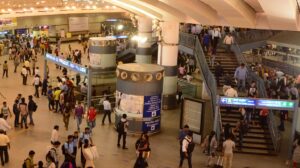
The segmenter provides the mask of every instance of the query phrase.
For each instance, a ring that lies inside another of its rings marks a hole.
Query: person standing
[[[18,127],[19,125],[19,121],[20,111],[18,106],[19,104],[19,100],[16,99],[14,104],[13,107],[13,112],[15,116],[14,125],[14,127]]]
[[[48,85],[49,81],[48,83],[49,76],[48,76],[45,78],[44,79],[42,83],[42,90],[41,95],[47,96],[47,91]]]
[[[117,146],[120,147],[120,141],[123,136],[123,149],[129,149],[126,146],[126,140],[127,132],[129,124],[127,120],[127,115],[125,114],[123,114],[122,117],[117,126],[118,137],[118,141]]]
[[[91,137],[91,133],[89,127],[86,127],[84,132],[80,134],[79,141],[79,146],[81,149],[81,162],[84,168],[85,162],[85,158],[83,154],[83,148],[84,144],[93,144],[92,138]]]
[[[3,68],[3,74],[2,78],[4,78],[5,75],[7,79],[8,77],[8,66],[7,61],[4,61]]]
[[[37,105],[36,102],[33,101],[33,98],[31,94],[28,98],[29,99],[28,106],[28,110],[29,118],[30,120],[29,125],[33,125],[34,126],[33,116],[32,118],[33,115],[33,111],[34,113],[37,109]]]
[[[223,144],[223,148],[224,162],[224,168],[230,168],[232,167],[233,151],[235,148],[235,143],[236,142],[232,141],[233,136],[232,138],[232,134]]]
[[[62,144],[58,141],[57,141],[53,143],[52,146],[48,152],[46,156],[46,161],[51,164],[53,161],[56,167],[57,168],[58,168],[59,163],[58,156],[58,152],[59,146]]]
[[[23,128],[23,122],[24,124],[26,129],[28,128],[27,125],[27,119],[28,111],[27,104],[25,102],[25,98],[21,98],[21,103],[19,105],[19,109],[21,116],[21,128]]]
[[[108,117],[110,125],[111,123],[111,104],[108,99],[107,96],[103,102],[104,111],[104,115],[102,121],[102,125],[104,125],[105,119],[107,115]]]
[[[51,144],[53,144],[58,141],[59,141],[59,126],[57,125],[55,125],[52,131],[51,135],[51,139],[50,140]]]
[[[23,85],[27,85],[27,78],[28,74],[27,70],[25,66],[24,65],[21,71],[21,73],[23,80]]]
[[[228,52],[230,52],[230,48],[234,41],[233,36],[232,37],[231,33],[228,33],[225,37],[223,41],[223,42],[226,46],[226,52],[230,53]]]
[[[87,115],[87,122],[89,127],[92,133],[92,129],[96,126],[96,115],[97,113],[95,108],[92,104],[88,110]]]
[[[142,133],[140,138],[137,140],[135,145],[138,156],[136,162],[134,166],[134,168],[144,168],[148,167],[147,159],[150,157],[150,151],[151,151],[150,147],[149,138],[147,134],[146,133]]]
[[[11,127],[8,123],[3,117],[3,114],[0,114],[0,130],[2,130],[6,133],[10,128],[11,130]]]
[[[82,122],[83,114],[84,116],[84,111],[83,106],[82,106],[80,101],[78,101],[78,103],[76,107],[75,108],[74,119],[76,119],[77,126],[77,130],[80,131],[80,126]]]
[[[34,163],[34,159],[35,153],[32,149],[29,153],[29,156],[25,159],[24,164],[26,168],[33,168],[37,166],[37,165],[38,164]]]
[[[17,53],[14,59],[14,73],[18,72],[17,71],[17,67],[18,67],[20,63],[20,59],[18,54]]]
[[[84,168],[95,168],[95,166],[94,161],[95,157],[92,153],[91,150],[92,152],[91,146],[92,148],[92,145],[88,143],[90,142],[86,140],[84,143],[83,148],[83,155],[85,159]]]
[[[65,157],[64,162],[65,163],[72,163],[72,166],[75,168],[76,166],[76,159],[74,154],[74,150],[73,137],[74,136],[70,135],[68,136],[68,140],[63,144],[62,151]]]
[[[8,116],[12,117],[12,115],[10,109],[7,105],[7,103],[5,100],[3,103],[3,107],[1,109],[1,114],[2,114],[4,119],[7,120]]]
[[[66,103],[65,107],[63,109],[63,121],[65,125],[65,129],[68,130],[70,116],[71,114],[71,109],[72,111],[70,104],[68,103]]]
[[[34,88],[35,86],[35,91],[34,96],[38,98],[39,98],[39,88],[41,83],[39,75],[35,75],[33,82]]]
[[[245,91],[245,87],[247,75],[247,68],[246,68],[244,63],[240,63],[242,64],[237,68],[235,72],[234,77],[237,81],[238,92],[239,91],[243,91],[243,92]]]
[[[181,152],[182,152],[180,156],[180,161],[179,168],[182,168],[183,162],[185,158],[189,161],[188,162],[189,168],[192,168],[192,153],[191,149],[189,149],[190,144],[193,143],[193,137],[192,139],[193,133],[194,132],[189,131],[186,136],[182,142],[182,148]]]
[[[53,92],[54,92],[51,85],[50,87],[49,85],[47,93],[48,101],[48,107],[49,111],[51,111],[55,109],[54,106],[55,102],[54,101],[54,96]]]
[[[220,63],[219,60],[216,64],[215,71],[215,76],[217,84],[217,87],[221,86],[220,83],[220,77],[224,76],[223,75],[223,71],[224,73],[223,68]]]
[[[4,130],[0,129],[0,153],[1,163],[3,167],[5,163],[8,163],[9,159],[8,149],[10,148],[10,141],[8,136],[6,135]]]

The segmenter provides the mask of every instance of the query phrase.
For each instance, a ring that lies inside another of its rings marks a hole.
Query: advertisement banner
[[[160,116],[161,114],[161,95],[156,95],[154,96],[145,96],[144,99],[144,107],[143,118],[154,117]]]
[[[6,27],[13,26],[17,26],[17,19],[15,18],[0,18],[0,27]]]
[[[160,117],[155,118],[149,119],[149,121],[144,121],[143,124],[143,132],[154,133],[154,132],[158,132],[160,129]]]

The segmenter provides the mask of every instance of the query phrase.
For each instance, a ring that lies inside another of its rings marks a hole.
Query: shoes
[[[127,147],[123,147],[124,151],[125,150],[129,149]]]
[[[120,147],[120,144],[117,144],[117,147]]]
[[[25,125],[25,129],[28,129],[27,125],[26,127]]]

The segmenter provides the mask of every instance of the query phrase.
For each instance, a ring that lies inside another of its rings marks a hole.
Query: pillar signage
[[[88,73],[88,69],[85,67],[78,64],[76,64],[70,61],[63,59],[60,58],[51,54],[48,53],[47,52],[45,57],[46,59],[51,61],[57,64],[61,65],[66,68],[71,69],[73,71],[79,72],[79,73],[87,75]]]
[[[145,96],[144,99],[144,110],[143,117],[145,118],[149,117],[153,117],[160,116],[161,106],[161,96],[159,95],[155,96]]]
[[[284,100],[266,99],[262,99],[244,98],[238,98],[224,97],[220,97],[219,104],[219,105],[224,106],[231,106],[229,105],[236,106],[249,106],[259,108],[279,109],[294,110],[295,106],[295,102],[294,101]]]
[[[158,131],[159,129],[160,131],[160,117],[156,117],[158,118],[152,118],[148,121],[143,121],[143,132],[149,132],[149,133]]]

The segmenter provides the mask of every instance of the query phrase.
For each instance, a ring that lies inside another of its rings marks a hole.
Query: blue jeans
[[[80,116],[81,117],[77,116],[76,115],[77,128],[79,130],[80,130],[80,126],[82,122],[82,117]]]
[[[21,115],[21,127],[23,127],[23,122],[25,125],[26,128],[27,126],[27,115]]]
[[[238,79],[237,88],[238,86],[238,91],[245,91],[245,79]]]

